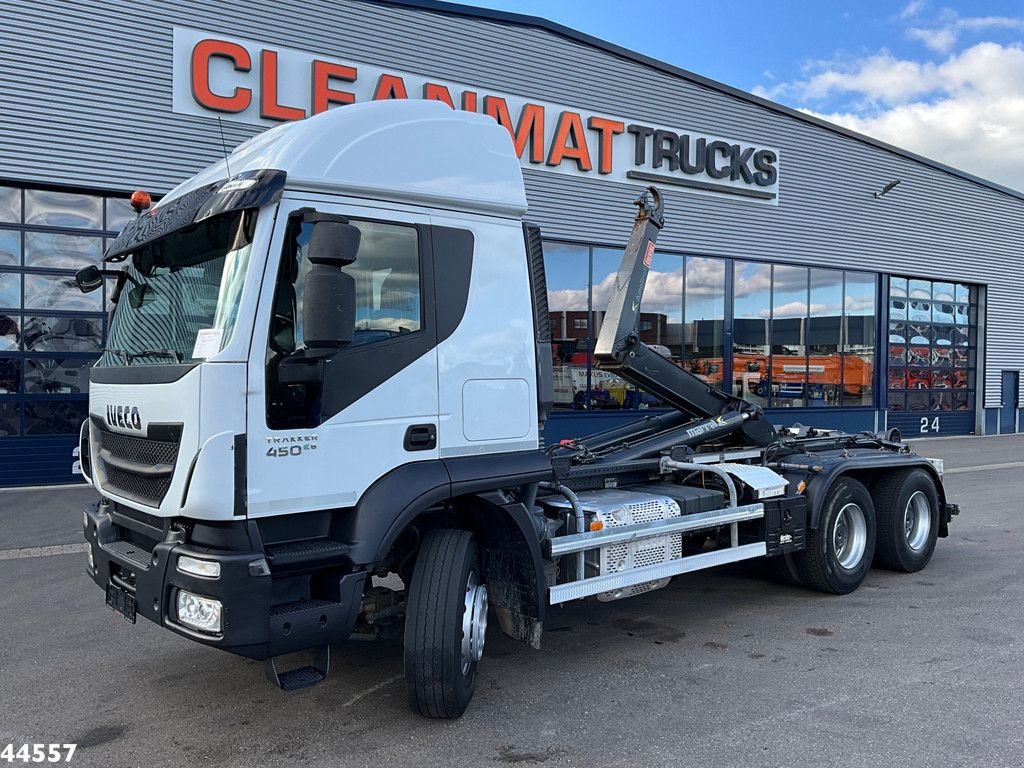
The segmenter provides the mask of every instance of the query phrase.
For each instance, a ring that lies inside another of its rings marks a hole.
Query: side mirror
[[[303,299],[303,343],[307,349],[338,349],[348,346],[353,339],[355,322],[355,278],[333,266],[318,263],[313,265],[307,275]]]
[[[75,283],[82,293],[89,293],[101,287],[103,283],[103,271],[98,267],[94,265],[89,265],[78,270],[75,276]]]
[[[358,228],[350,224],[342,217],[332,217],[328,214],[316,214],[303,220],[313,224],[310,238],[305,250],[308,260],[313,264],[339,268],[352,264],[356,259],[359,247],[361,233]]]

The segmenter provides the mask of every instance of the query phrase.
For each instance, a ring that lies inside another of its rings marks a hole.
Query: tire
[[[404,642],[404,669],[409,706],[415,712],[425,717],[440,719],[457,719],[464,713],[475,691],[477,668],[486,632],[487,602],[486,587],[483,583],[479,549],[476,539],[468,530],[440,529],[429,532],[422,541],[413,571],[408,596]],[[464,622],[470,637],[464,640]]]
[[[797,574],[805,586],[824,592],[836,594],[847,594],[858,588],[870,570],[876,545],[876,520],[872,498],[865,486],[852,478],[841,477],[834,482],[825,500],[817,528],[807,530],[807,548],[794,556]]]
[[[890,473],[881,477],[873,488],[878,526],[878,537],[875,562],[879,566],[908,573],[920,571],[928,564],[934,552],[939,528],[939,505],[937,489],[931,476],[922,468]]]

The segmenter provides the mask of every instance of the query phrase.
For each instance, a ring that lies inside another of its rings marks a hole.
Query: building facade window
[[[126,199],[98,194],[29,188],[0,183],[0,437],[75,435],[87,414],[89,370],[103,349],[106,327],[104,290],[85,295],[75,286],[74,273],[84,265],[101,263],[105,244],[135,215]]]
[[[889,411],[973,411],[975,403],[976,371],[977,289],[966,284],[899,277],[891,277],[889,283],[888,322],[888,405]]]
[[[879,280],[876,274],[657,252],[652,261],[637,327],[642,341],[713,386],[729,388],[737,396],[765,408],[875,407],[877,296]],[[621,250],[551,242],[544,244],[553,334],[556,407],[583,410],[632,410],[665,407],[665,403],[593,364],[593,351],[621,259]],[[733,311],[729,324],[726,320],[727,306]]]

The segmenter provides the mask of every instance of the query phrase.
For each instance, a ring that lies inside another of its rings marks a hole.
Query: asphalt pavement
[[[551,611],[540,652],[506,639],[492,620],[475,701],[459,722],[433,722],[411,715],[405,703],[400,647],[393,642],[354,643],[334,648],[331,677],[311,690],[283,694],[264,680],[262,665],[191,643],[145,621],[131,626],[104,607],[102,592],[84,575],[80,510],[93,494],[86,488],[0,491],[0,744],[78,743],[72,766],[484,766],[489,765],[600,766],[1015,766],[1024,765],[1024,508],[1024,436],[919,441],[918,452],[946,459],[948,493],[964,509],[924,572],[908,575],[874,569],[859,591],[844,597],[828,596],[769,582],[754,563],[676,578],[666,589],[610,604],[576,603]]]

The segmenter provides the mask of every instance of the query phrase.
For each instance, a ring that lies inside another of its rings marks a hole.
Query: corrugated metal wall
[[[171,1],[139,6],[108,0],[87,3],[19,3],[8,6],[0,33],[0,142],[0,176],[113,189],[143,187],[160,192],[223,154],[216,121],[171,113],[171,27],[182,25],[404,70],[649,122],[760,143],[780,149],[780,198],[778,206],[668,191],[670,225],[659,240],[663,247],[697,253],[794,262],[989,283],[984,405],[998,405],[1000,369],[1024,369],[1024,325],[1019,319],[1024,280],[1020,259],[1024,232],[1024,201],[856,140],[541,29],[354,0]],[[547,236],[618,245],[627,237],[635,187],[527,170],[530,218],[543,226]],[[226,141],[234,145],[259,129],[225,120]],[[893,193],[878,201],[871,194],[895,178],[903,182]]]

